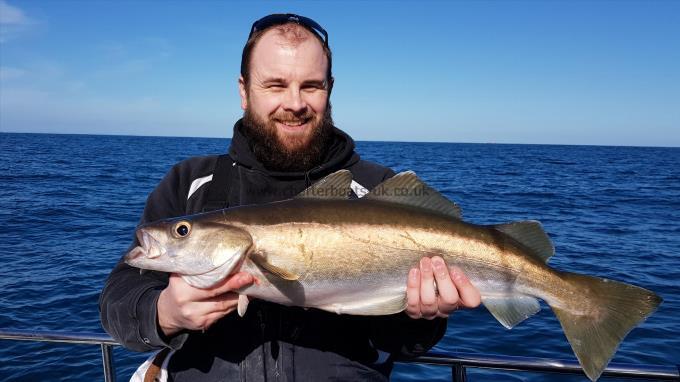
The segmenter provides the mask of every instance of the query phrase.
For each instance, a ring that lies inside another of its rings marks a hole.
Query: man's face
[[[247,86],[241,77],[239,82],[241,106],[249,118],[271,135],[275,136],[282,149],[289,152],[307,149],[319,132],[327,115],[329,88],[326,77],[328,62],[320,43],[313,35],[300,42],[293,44],[275,31],[271,30],[263,35],[253,50],[250,65],[250,82]]]

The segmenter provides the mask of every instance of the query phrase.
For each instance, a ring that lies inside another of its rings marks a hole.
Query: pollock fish
[[[627,333],[652,313],[663,300],[651,291],[625,283],[552,269],[546,262],[555,253],[552,242],[537,221],[522,221],[493,225],[475,225],[462,220],[459,207],[422,181],[412,171],[403,172],[383,182],[362,198],[349,199],[352,177],[349,171],[343,169],[324,178],[293,199],[260,205],[244,206],[150,223],[138,227],[136,234],[140,244],[126,255],[126,262],[133,267],[180,274],[188,284],[206,289],[239,270],[254,274],[258,282],[239,290],[238,314],[244,315],[250,297],[287,305],[316,308],[340,314],[365,315],[387,315],[403,311],[406,306],[406,283],[408,272],[424,257],[441,256],[450,265],[458,265],[481,294],[483,304],[500,323],[509,329],[538,312],[540,299],[546,302],[557,316],[569,342],[586,375],[593,381],[599,377]]]

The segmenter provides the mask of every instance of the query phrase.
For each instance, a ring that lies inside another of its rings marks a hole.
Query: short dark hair
[[[310,28],[304,25],[293,22],[288,23],[275,25],[264,29],[253,32],[243,48],[241,64],[241,75],[246,85],[249,85],[250,67],[250,63],[252,52],[257,43],[267,31],[274,29],[287,38],[297,42],[302,42],[306,38],[299,33],[301,27],[316,38],[322,46],[328,62],[326,77],[327,82],[330,86],[332,82],[332,53],[329,46],[323,40],[320,35]]]

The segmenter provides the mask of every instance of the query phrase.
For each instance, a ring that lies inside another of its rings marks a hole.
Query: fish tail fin
[[[654,312],[662,300],[659,296],[652,292],[636,286],[600,278],[569,273],[561,273],[562,278],[570,284],[577,293],[581,293],[580,298],[569,299],[574,303],[567,304],[563,301],[558,306],[551,306],[559,321],[571,346],[585,373],[593,381],[597,380],[613,356],[624,337],[637,325],[643,321]]]

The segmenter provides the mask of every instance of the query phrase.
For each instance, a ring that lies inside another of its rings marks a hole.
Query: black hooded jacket
[[[259,300],[252,300],[244,317],[231,313],[217,322],[204,333],[185,331],[171,338],[164,338],[157,324],[157,299],[168,282],[168,274],[154,271],[141,274],[137,268],[130,267],[121,260],[110,275],[100,297],[101,320],[106,331],[127,348],[140,352],[166,348],[177,349],[168,365],[170,379],[176,381],[233,381],[382,380],[388,377],[392,367],[390,354],[406,356],[424,353],[442,337],[446,328],[446,319],[412,320],[402,313],[390,316],[374,317],[340,315],[319,310],[284,306]],[[350,169],[356,183],[368,190],[395,174],[390,169],[361,159],[355,152],[353,139],[339,129],[334,129],[334,139],[321,165],[307,172],[275,172],[267,170],[254,156],[242,131],[243,127],[240,120],[235,126],[229,155],[191,158],[175,165],[149,196],[140,223],[234,206],[263,203],[291,198],[322,177],[341,169]],[[338,253],[338,256],[351,256],[351,253]],[[138,244],[135,238],[132,247]]]

